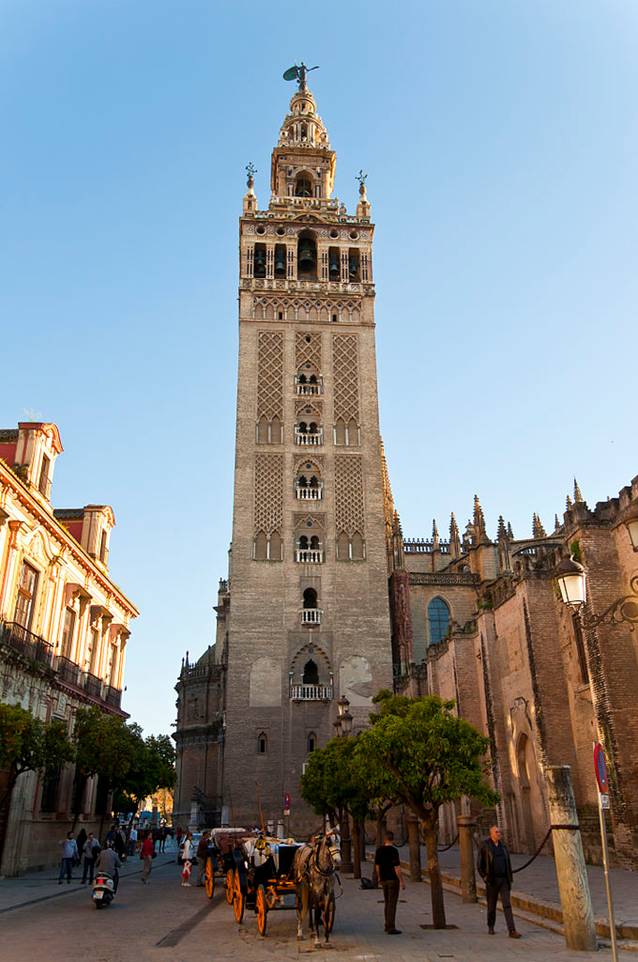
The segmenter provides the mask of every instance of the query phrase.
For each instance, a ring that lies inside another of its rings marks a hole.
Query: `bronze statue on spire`
[[[287,81],[296,80],[301,91],[306,90],[306,76],[308,72],[318,69],[319,65],[312,67],[307,67],[303,61],[298,65],[294,65],[286,70],[283,75],[283,79]]]

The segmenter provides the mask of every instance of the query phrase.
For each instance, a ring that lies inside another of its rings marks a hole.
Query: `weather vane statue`
[[[296,80],[301,91],[306,90],[306,77],[307,73],[313,70],[318,69],[318,65],[313,67],[307,67],[302,61],[299,65],[295,65],[285,71],[282,78],[287,81],[291,81]]]

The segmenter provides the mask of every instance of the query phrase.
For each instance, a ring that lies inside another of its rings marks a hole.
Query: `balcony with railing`
[[[332,685],[322,684],[291,684],[289,690],[289,696],[292,701],[329,701],[333,699],[334,690]]]
[[[60,680],[75,687],[80,687],[80,668],[78,664],[63,656],[58,656],[55,666]]]
[[[106,686],[104,693],[104,701],[112,707],[119,709],[121,705],[122,690],[121,690],[111,686]]]
[[[323,428],[320,427],[313,430],[304,429],[298,426],[295,429],[295,443],[304,446],[318,446],[323,445]]]
[[[295,377],[296,394],[299,396],[315,396],[323,394],[323,378],[306,379],[305,375],[300,375]]]
[[[296,561],[300,563],[305,563],[318,564],[323,563],[323,549],[305,548],[296,548]]]
[[[322,613],[322,609],[316,608],[303,608],[301,611],[301,621],[303,625],[320,625]]]
[[[86,692],[88,694],[96,698],[101,698],[103,688],[101,679],[90,672],[83,673],[82,686]]]
[[[299,482],[296,482],[295,487],[296,498],[299,500],[312,501],[322,500],[323,482],[319,481],[315,484],[303,484]]]
[[[0,642],[29,660],[47,666],[51,666],[54,647],[41,637],[33,633],[23,626],[16,622],[1,622],[0,627]]]

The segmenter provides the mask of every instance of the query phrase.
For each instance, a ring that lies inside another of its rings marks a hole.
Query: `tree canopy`
[[[44,771],[57,768],[67,762],[72,761],[75,755],[75,745],[68,736],[66,723],[56,719],[46,722],[34,717],[32,713],[18,705],[12,706],[0,702],[0,768],[9,772],[7,789],[0,799],[0,808],[4,805],[12,790],[19,775],[28,771]]]

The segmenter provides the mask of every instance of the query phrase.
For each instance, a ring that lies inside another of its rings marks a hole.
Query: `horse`
[[[338,836],[333,831],[316,837],[298,849],[293,862],[293,872],[296,885],[297,939],[304,940],[303,928],[304,920],[308,916],[310,929],[314,934],[315,946],[320,946],[319,927],[323,923],[325,944],[329,944],[329,938],[334,922],[335,901],[334,892],[334,875],[341,861]]]

